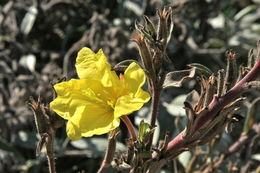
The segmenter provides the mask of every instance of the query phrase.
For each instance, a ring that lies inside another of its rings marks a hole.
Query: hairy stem
[[[48,163],[49,169],[49,173],[56,173],[55,163],[55,159],[53,151],[53,137],[49,135],[47,138],[46,149]]]
[[[108,144],[105,156],[101,165],[97,173],[104,173],[106,170],[110,165],[113,159],[116,147],[116,138],[119,133],[118,134],[117,130],[113,130],[111,133],[111,134],[108,139]]]
[[[56,173],[55,162],[55,158],[52,156],[47,155],[47,157],[49,168],[49,173]]]

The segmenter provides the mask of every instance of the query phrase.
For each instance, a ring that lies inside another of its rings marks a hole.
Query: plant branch
[[[252,129],[251,128],[249,132],[245,134],[246,133],[242,133],[237,141],[230,146],[226,154],[225,153],[225,158],[226,158],[238,151],[242,149],[245,144],[249,142],[252,138],[258,134],[260,134],[260,123],[258,124],[256,124]]]
[[[224,95],[221,97],[217,97],[215,96],[211,102],[208,107],[208,110],[202,112],[199,116],[202,116],[195,126],[195,130],[199,129],[201,126],[213,117],[225,106],[231,102],[237,97],[241,94],[248,89],[248,82],[255,80],[259,75],[260,77],[260,60],[258,60],[254,66],[246,76],[241,80],[232,88]],[[172,159],[177,156],[178,153],[184,149],[188,147],[183,136],[184,131],[183,131],[177,135],[173,140],[168,143],[167,150],[164,156],[165,157],[160,160],[164,163],[160,163],[159,167],[163,166],[167,161],[168,160],[164,158]],[[158,154],[153,154],[153,158],[156,159],[158,156]]]
[[[47,136],[46,147],[46,151],[47,157],[49,168],[49,173],[56,173],[55,162],[55,158],[53,152],[53,136],[49,135]]]
[[[55,157],[54,159],[53,155],[47,155],[47,157],[49,168],[49,173],[56,173],[55,162]]]
[[[133,141],[133,142],[137,141],[137,138],[133,125],[130,120],[127,116],[123,116],[119,118],[124,122],[125,126],[126,125],[129,132]]]
[[[157,117],[158,112],[158,108],[160,97],[161,91],[161,87],[158,87],[157,82],[154,80],[153,79],[151,83],[152,91],[152,98],[151,109],[152,113],[151,114],[151,118],[150,125],[152,129],[156,126],[155,125]],[[148,145],[147,146],[148,149],[151,148],[152,143],[154,134],[153,132],[150,136]]]
[[[223,161],[235,153],[239,152],[241,150],[245,147],[248,142],[249,144],[251,140],[257,136],[259,136],[260,134],[260,124],[255,124],[257,125],[254,125],[252,129],[251,129],[246,133],[242,133],[237,141],[232,144],[228,149],[225,154],[221,154],[218,158],[214,163],[213,165],[211,164],[206,163],[201,167],[204,167],[205,168],[200,171],[204,173],[208,172],[208,170],[215,170],[219,168],[222,165]]]
[[[116,137],[118,136],[119,132],[117,130],[113,130],[110,135],[108,139],[108,144],[105,156],[101,165],[97,173],[104,173],[105,171],[110,165],[113,159],[116,147]]]
[[[229,90],[226,94],[219,98],[215,96],[211,102],[208,107],[208,110],[203,112],[200,116],[202,116],[202,117],[195,127],[195,131],[196,130],[203,124],[216,115],[223,107],[231,102],[242,93],[248,89],[248,82],[255,80],[260,74],[260,61],[257,61],[253,68],[250,71],[246,76],[237,83],[234,87]]]

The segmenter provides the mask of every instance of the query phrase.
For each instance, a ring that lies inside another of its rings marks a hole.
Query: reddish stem
[[[137,141],[137,138],[133,125],[130,120],[127,116],[123,116],[119,118],[124,122],[125,126],[126,125],[129,132],[131,136],[133,141]]]
[[[195,130],[199,129],[202,125],[218,113],[223,107],[231,102],[243,92],[247,89],[247,88],[246,84],[251,81],[256,79],[260,74],[260,60],[258,60],[254,66],[247,75],[232,88],[223,96],[220,98],[214,97],[214,98],[209,105],[208,110],[202,113],[200,116],[203,116],[197,124],[195,128]],[[176,150],[181,148],[184,147],[184,141],[183,137],[182,132],[180,134],[176,136],[173,140],[168,143],[167,150],[168,151]],[[156,155],[152,156],[156,158]]]
[[[241,80],[232,88],[223,96],[219,98],[215,97],[213,99],[209,105],[207,111],[203,112],[200,116],[204,117],[200,119],[200,122],[198,122],[196,128],[195,126],[195,130],[199,129],[203,124],[213,117],[225,106],[231,102],[242,93],[248,89],[247,84],[249,82],[256,79],[260,74],[260,61],[257,61],[257,62],[247,75]]]
[[[105,156],[101,165],[97,173],[102,173],[107,172],[105,171],[109,168],[114,156],[116,148],[116,138],[119,133],[118,134],[117,130],[113,130],[110,135],[108,139],[108,144]]]

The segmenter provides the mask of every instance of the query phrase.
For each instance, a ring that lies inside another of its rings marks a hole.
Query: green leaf
[[[203,65],[198,63],[194,63],[190,64],[187,66],[195,68],[196,70],[197,71],[201,73],[207,77],[207,78],[211,76],[213,73],[210,69]]]
[[[140,123],[139,130],[139,134],[138,138],[140,142],[144,142],[144,140],[147,135],[147,133],[151,132],[150,131],[150,127],[149,124],[144,122],[144,121],[143,119]]]
[[[137,112],[137,116],[135,118],[135,123],[136,125],[140,125],[141,121],[144,120],[145,122],[149,122],[151,118],[151,113],[149,108],[145,106],[143,107]],[[160,125],[158,120],[156,120],[156,128],[150,130],[150,132],[153,132],[154,134],[153,143],[152,141],[153,145],[156,145],[158,142],[160,135]],[[144,144],[146,140],[144,137]]]
[[[156,31],[154,26],[150,19],[146,16],[144,14],[144,19],[146,23],[145,24],[145,28],[152,37],[153,38],[157,37],[156,36]]]
[[[113,70],[124,71],[128,66],[129,65],[133,62],[134,62],[140,66],[141,68],[142,66],[138,61],[129,59],[130,60],[125,60],[120,62],[113,67]]]

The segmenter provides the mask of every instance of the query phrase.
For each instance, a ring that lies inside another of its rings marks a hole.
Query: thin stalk
[[[47,157],[49,168],[49,173],[56,173],[55,162],[55,158],[52,156],[47,155]]]
[[[153,127],[154,129],[156,121],[158,112],[158,108],[160,97],[161,92],[161,88],[158,88],[157,82],[153,80],[151,83],[152,91],[151,89],[152,94],[152,98],[151,109],[152,113],[151,114],[151,119],[150,123],[152,129]],[[150,136],[148,146],[147,144],[148,149],[151,148],[152,143],[154,134],[153,132]]]
[[[55,158],[53,152],[53,137],[49,135],[47,138],[46,149],[48,163],[49,169],[49,173],[56,173],[55,162]]]
[[[113,130],[111,133],[111,134],[108,139],[108,144],[105,156],[101,165],[97,173],[103,173],[105,172],[107,168],[109,168],[110,165],[113,159],[116,148],[116,137],[117,137],[119,133],[118,134],[117,130]]]
[[[125,126],[126,125],[129,132],[133,141],[133,142],[137,141],[137,137],[132,123],[128,117],[127,116],[123,116],[119,118],[124,122]]]
[[[158,107],[160,95],[161,92],[160,89],[158,89],[154,81],[152,84],[152,105],[151,103],[152,112],[150,124],[153,129],[155,127],[156,119],[157,119]]]

